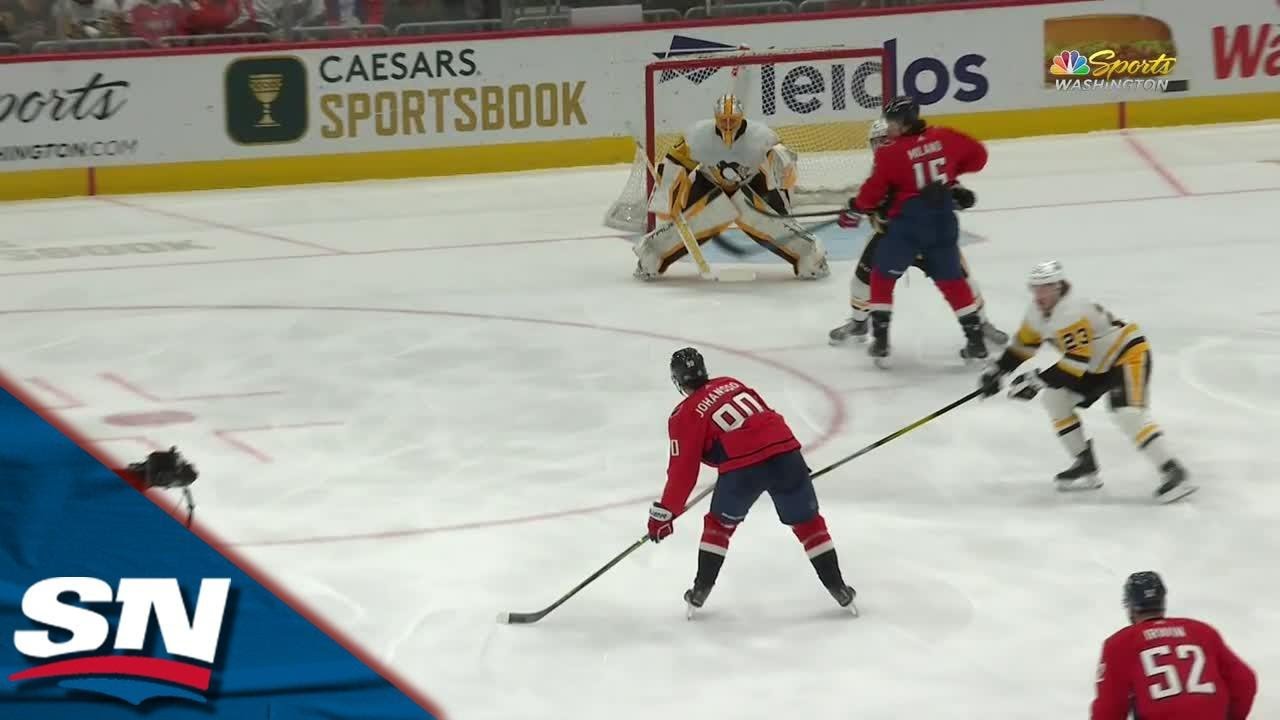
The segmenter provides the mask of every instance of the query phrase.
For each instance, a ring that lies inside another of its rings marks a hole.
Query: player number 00
[[[746,418],[763,409],[762,405],[750,393],[744,392],[736,395],[727,403],[715,411],[712,416],[713,420],[722,431],[729,432],[739,428],[745,423]]]
[[[1148,686],[1152,700],[1159,700],[1183,693],[1212,694],[1216,692],[1216,685],[1202,681],[1205,661],[1204,652],[1199,645],[1184,644],[1172,649],[1167,645],[1158,646],[1144,650],[1140,655],[1144,670],[1148,677],[1163,676],[1163,682],[1158,681]],[[1192,663],[1184,686],[1175,666],[1159,664],[1159,658],[1174,653],[1178,659],[1184,660],[1191,659]]]

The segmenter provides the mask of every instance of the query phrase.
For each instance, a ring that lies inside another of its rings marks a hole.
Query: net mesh
[[[711,116],[715,98],[730,91],[742,102],[748,121],[764,122],[777,133],[782,143],[797,154],[798,187],[793,194],[793,208],[843,205],[869,171],[871,154],[866,140],[870,123],[879,115],[885,93],[880,50],[834,48],[821,50],[757,53],[742,51],[728,57],[723,52],[652,63],[645,69],[649,76],[646,109],[651,133],[638,148],[627,184],[604,218],[607,226],[630,232],[645,232],[653,227],[647,211],[650,188],[648,162],[658,163],[681,138],[683,130],[697,121]]]

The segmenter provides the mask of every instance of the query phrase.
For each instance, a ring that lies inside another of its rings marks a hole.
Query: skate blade
[[[845,609],[849,611],[853,617],[860,617],[860,613],[855,601],[851,601],[849,605]]]
[[[690,603],[686,603],[686,619],[690,621],[694,619],[697,609],[695,606]]]
[[[1175,502],[1188,496],[1200,488],[1196,486],[1185,482],[1176,487],[1163,495],[1157,496],[1157,501],[1162,504],[1167,504]]]
[[[834,337],[829,337],[829,343],[831,346],[838,347],[848,344],[865,344],[866,340],[866,335],[847,335],[838,338]]]
[[[1055,481],[1056,483],[1058,492],[1065,493],[1082,492],[1100,489],[1104,484],[1100,477],[1096,475],[1069,481]]]
[[[873,360],[873,364],[878,368],[884,370],[888,370],[892,368],[892,363],[889,357],[875,357]]]

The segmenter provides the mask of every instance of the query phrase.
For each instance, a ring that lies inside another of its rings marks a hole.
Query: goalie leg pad
[[[1074,458],[1087,448],[1087,439],[1084,434],[1082,422],[1076,410],[1082,398],[1079,394],[1063,388],[1046,388],[1041,393],[1042,401],[1053,423],[1053,427],[1069,456]]]
[[[733,195],[732,201],[738,213],[737,224],[742,230],[767,249],[790,263],[797,276],[808,279],[826,277],[829,273],[824,246],[820,240],[793,219],[782,217],[762,208],[763,201],[755,201],[755,197],[749,192],[738,192]]]
[[[714,188],[700,198],[694,200],[683,213],[686,224],[700,245],[732,225],[739,212],[720,188]],[[643,237],[632,249],[639,258],[639,271],[651,277],[665,272],[669,266],[688,253],[674,220],[669,221]]]

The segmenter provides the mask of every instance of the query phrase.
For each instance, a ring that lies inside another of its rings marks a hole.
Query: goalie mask
[[[726,94],[717,99],[714,112],[717,132],[724,141],[726,146],[731,146],[742,129],[745,122],[745,115],[741,104],[736,97],[730,94]]]

